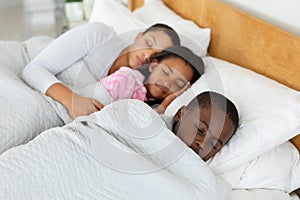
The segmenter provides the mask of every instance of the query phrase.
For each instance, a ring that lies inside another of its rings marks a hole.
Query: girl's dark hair
[[[202,59],[191,51],[191,50],[186,47],[177,45],[175,45],[170,47],[169,47],[162,51],[156,54],[151,57],[150,62],[151,62],[155,59],[157,59],[158,63],[159,63],[164,59],[172,57],[178,57],[184,60],[186,64],[190,65],[192,67],[193,71],[193,76],[190,82],[192,84],[198,79],[199,79],[204,72],[204,63]]]
[[[143,35],[147,33],[147,32],[156,31],[161,31],[168,35],[170,38],[174,46],[175,45],[180,45],[180,39],[177,33],[174,29],[167,25],[158,23],[156,24],[155,24],[146,29],[143,33]]]
[[[165,59],[174,57],[178,57],[184,60],[193,70],[193,76],[190,82],[192,85],[204,72],[204,64],[201,58],[193,53],[191,50],[183,46],[181,46],[175,45],[177,46],[172,46],[154,55],[150,58],[150,62],[143,65],[135,69],[138,70],[145,76],[145,80],[146,80],[150,77],[149,67],[153,60],[156,59],[158,63]],[[161,100],[156,99],[154,100],[150,100],[146,103],[151,106],[157,105],[161,103],[163,101]]]

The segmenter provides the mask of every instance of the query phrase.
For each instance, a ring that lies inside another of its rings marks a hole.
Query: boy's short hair
[[[159,23],[155,24],[146,29],[143,33],[143,35],[149,32],[154,31],[161,31],[168,35],[170,38],[174,46],[175,45],[180,45],[180,39],[176,31],[171,27],[167,25]]]
[[[239,115],[236,106],[229,99],[222,95],[218,93],[210,91],[206,91],[206,92],[201,93],[190,102],[187,106],[187,108],[192,109],[196,109],[199,107],[209,108],[216,109],[220,110],[226,113],[230,118],[235,128],[233,135],[235,133],[238,127],[239,123]]]
[[[172,57],[178,57],[182,59],[188,64],[192,67],[193,71],[193,76],[190,82],[192,84],[198,80],[204,72],[204,63],[202,59],[191,51],[189,48],[182,46],[178,45],[174,45],[174,46],[169,47],[162,51],[152,56],[150,60],[152,62],[153,59],[157,59],[158,63],[159,63],[164,59]]]

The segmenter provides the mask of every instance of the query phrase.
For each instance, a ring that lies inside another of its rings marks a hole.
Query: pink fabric
[[[139,71],[131,69],[132,68],[126,67],[121,67],[119,70],[108,76],[101,79],[100,81],[110,94],[113,100],[113,101],[121,99],[136,99],[144,101],[146,100],[146,89],[143,84],[144,78],[145,78]]]

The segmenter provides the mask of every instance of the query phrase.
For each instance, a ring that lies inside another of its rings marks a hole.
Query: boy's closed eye
[[[222,148],[222,142],[218,140],[214,139],[211,139],[209,142],[210,146],[214,149],[217,150]]]
[[[195,129],[197,133],[198,134],[202,136],[205,136],[206,134],[206,133],[203,129],[199,128],[200,127],[196,124],[194,124]]]

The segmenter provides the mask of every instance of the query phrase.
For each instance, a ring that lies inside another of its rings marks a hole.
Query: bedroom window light
[[[65,13],[67,18],[69,22],[78,21],[82,21],[83,19],[83,4],[81,0],[66,0],[65,9]]]

